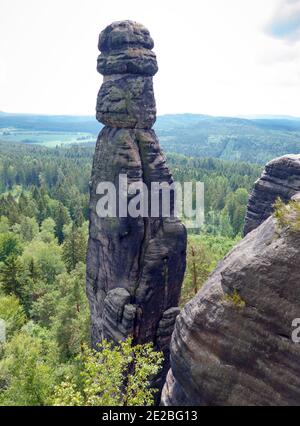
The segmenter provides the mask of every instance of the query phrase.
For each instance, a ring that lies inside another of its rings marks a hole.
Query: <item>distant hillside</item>
[[[168,115],[159,117],[156,124],[156,129],[162,144],[166,150],[184,154],[189,156],[210,157],[234,161],[245,161],[263,164],[275,157],[290,153],[300,153],[300,119],[250,119],[205,116],[184,114],[185,115]]]
[[[93,116],[69,116],[43,115],[21,114],[11,114],[0,112],[0,128],[5,128],[9,127],[20,129],[40,131],[69,132],[88,132],[93,134],[97,134],[101,126]]]
[[[188,114],[158,116],[155,127],[164,149],[169,152],[173,152],[196,157],[211,157],[233,161],[244,161],[262,164],[275,157],[290,153],[300,153],[300,118],[284,117],[257,118],[249,119],[243,118],[215,117],[206,115]],[[13,128],[37,131],[68,132],[85,132],[96,135],[102,127],[93,116],[55,116],[20,114],[12,114],[0,113],[0,128]]]

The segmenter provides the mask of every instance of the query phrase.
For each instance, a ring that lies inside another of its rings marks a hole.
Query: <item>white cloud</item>
[[[287,43],[266,34],[265,29],[281,4],[280,0],[193,0],[183,2],[179,0],[154,0],[150,2],[143,0],[115,0],[111,2],[104,0],[18,0],[1,0],[0,7],[0,110],[28,112],[93,114],[98,90],[102,81],[100,75],[96,73],[97,41],[99,32],[112,21],[123,19],[134,19],[148,27],[155,41],[155,48],[159,63],[159,72],[155,78],[155,90],[159,113],[194,112],[221,115],[260,114],[286,114],[299,115],[299,43]]]
[[[287,41],[294,42],[300,40],[300,0],[281,0],[272,17],[266,28],[268,33],[272,36],[276,38],[283,39]]]

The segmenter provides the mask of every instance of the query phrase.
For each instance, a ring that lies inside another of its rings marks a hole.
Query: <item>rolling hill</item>
[[[287,154],[300,152],[300,119],[291,117],[247,118],[215,117],[206,115],[190,114],[179,114],[158,116],[155,129],[165,150],[171,152],[197,157],[211,157],[233,161],[245,161],[254,163],[263,164],[275,157]],[[102,127],[93,116],[56,116],[1,113],[0,115],[0,139],[5,141],[6,136],[3,131],[9,129],[10,133],[8,141],[12,140],[13,129],[22,129],[28,132],[55,132],[55,141],[57,141],[57,132],[73,133],[80,132],[90,133],[94,137]],[[31,138],[41,144],[43,139],[43,133],[40,138]],[[24,141],[28,143],[28,138]]]

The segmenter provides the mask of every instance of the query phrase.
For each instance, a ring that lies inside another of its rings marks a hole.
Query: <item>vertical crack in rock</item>
[[[119,174],[126,175],[128,184],[135,183],[145,183],[149,191],[148,204],[151,213],[151,200],[150,191],[152,182],[172,184],[173,180],[155,133],[151,128],[156,120],[156,111],[153,87],[153,77],[158,69],[155,55],[152,49],[154,44],[147,29],[138,23],[130,21],[122,21],[111,24],[99,36],[99,49],[101,53],[98,59],[97,68],[104,77],[97,99],[97,119],[105,125],[98,137],[94,156],[90,187],[90,221],[87,260],[87,293],[91,309],[92,339],[93,347],[104,338],[117,342],[133,335],[135,344],[150,342],[155,343],[157,349],[164,351],[165,359],[163,370],[155,385],[161,388],[168,368],[169,360],[169,344],[176,317],[179,313],[178,302],[185,269],[186,247],[186,229],[174,215],[174,200],[170,200],[170,218],[163,217],[161,209],[157,217],[123,217],[118,207],[116,217],[99,217],[96,207],[101,197],[97,192],[98,183],[109,182],[115,184],[117,201],[121,190],[119,186]]]

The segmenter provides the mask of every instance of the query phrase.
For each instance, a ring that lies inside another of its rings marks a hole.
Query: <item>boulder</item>
[[[293,320],[300,317],[300,232],[295,232],[288,226],[281,230],[274,217],[270,216],[267,220],[246,236],[220,263],[198,294],[186,305],[177,318],[171,344],[171,367],[163,390],[162,405],[226,406],[300,405],[300,345],[293,342],[291,337],[293,329]],[[278,160],[268,166],[268,170],[278,166]],[[284,163],[295,164],[286,159]]]

